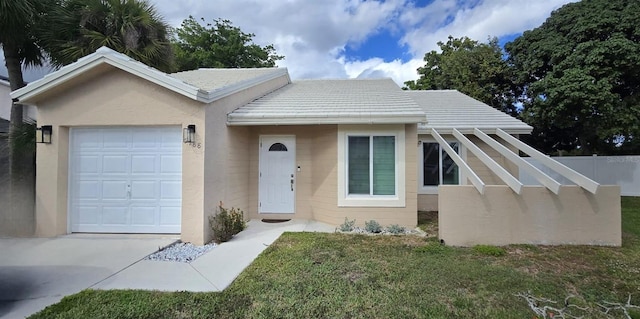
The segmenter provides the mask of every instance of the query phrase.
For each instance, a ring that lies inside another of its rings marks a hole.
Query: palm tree
[[[166,72],[174,71],[174,62],[172,48],[168,39],[168,33],[169,27],[157,13],[154,7],[145,0],[61,0],[60,5],[47,15],[47,28],[40,31],[43,46],[51,58],[52,65],[59,66],[71,63],[84,56],[94,52],[101,46],[106,46],[114,50],[125,54],[137,60]]]
[[[35,222],[34,208],[35,200],[35,183],[34,154],[35,150],[34,141],[28,138],[33,135],[33,125],[23,122],[23,104],[13,103],[11,109],[11,121],[9,136],[9,187],[2,187],[2,191],[9,192],[10,203],[0,206],[0,217],[9,218],[12,222],[3,224],[11,225],[11,228],[3,229],[3,235],[27,235],[34,230]],[[0,0],[0,45],[3,49],[11,90],[15,90],[25,86],[22,70],[22,66],[34,66],[41,65],[43,61],[43,55],[38,45],[35,31],[42,15],[54,0]]]

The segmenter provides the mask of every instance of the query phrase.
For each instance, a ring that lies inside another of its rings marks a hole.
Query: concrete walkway
[[[23,318],[39,311],[68,295],[74,294],[84,289],[138,289],[172,291],[192,291],[199,292],[223,290],[264,250],[285,231],[298,232],[304,231],[333,232],[335,227],[314,221],[298,220],[273,224],[253,220],[248,223],[249,227],[231,240],[218,246],[191,263],[142,260],[146,256],[176,241],[177,236],[131,235],[88,235],[76,234],[50,239],[0,239],[0,318]]]
[[[200,292],[221,291],[231,284],[236,277],[263,251],[284,232],[301,232],[305,231],[318,232],[333,232],[335,227],[320,222],[304,220],[293,220],[288,222],[271,224],[262,222],[258,220],[251,220],[248,224],[248,228],[236,236],[230,241],[222,244],[190,263],[143,260],[136,263],[118,273],[91,287],[95,289],[137,289],[171,291],[189,291]]]

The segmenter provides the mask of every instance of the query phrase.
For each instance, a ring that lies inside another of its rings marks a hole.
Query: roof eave
[[[288,118],[260,117],[254,117],[238,118],[228,117],[227,125],[232,126],[254,126],[277,125],[320,125],[343,124],[361,124],[365,125],[378,124],[413,124],[424,123],[425,121],[423,117],[411,116],[400,116],[399,117],[369,118],[330,117],[310,117]]]
[[[511,127],[505,126],[507,127],[440,127],[418,128],[418,134],[424,134],[429,135],[435,129],[438,133],[443,134],[452,134],[454,129],[458,130],[461,134],[473,134],[476,128],[486,134],[496,134],[496,131],[498,128],[510,134],[523,134],[527,135],[532,133],[533,128],[529,126],[525,127]]]
[[[142,78],[192,99],[197,100],[204,92],[196,87],[171,77],[149,67],[117,58],[112,57],[107,54],[100,54],[86,59],[82,59],[59,70],[54,72],[61,72],[51,77],[45,77],[10,93],[11,98],[26,102],[55,87],[63,84],[79,76],[84,72],[105,63]]]
[[[287,68],[279,68],[272,72],[256,77],[249,79],[227,86],[207,92],[201,97],[198,100],[204,103],[210,103],[254,86],[264,83],[285,75],[287,79],[287,83],[291,83]]]

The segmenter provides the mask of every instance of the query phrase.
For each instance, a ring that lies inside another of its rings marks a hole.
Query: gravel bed
[[[162,248],[156,252],[144,258],[145,260],[164,261],[170,261],[190,263],[199,257],[217,246],[218,244],[212,243],[202,246],[198,246],[188,243],[177,242],[169,246]]]

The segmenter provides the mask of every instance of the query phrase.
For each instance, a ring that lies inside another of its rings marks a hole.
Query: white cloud
[[[502,36],[516,34],[540,25],[549,15],[551,11],[573,0],[546,0],[542,1],[514,0],[435,0],[422,8],[412,0],[367,1],[363,0],[271,0],[267,1],[251,0],[150,0],[171,25],[177,26],[190,15],[210,21],[216,17],[230,20],[244,31],[256,34],[255,41],[261,45],[274,44],[278,53],[287,58],[277,64],[287,67],[293,79],[310,78],[335,78],[384,76],[393,78],[400,85],[407,80],[417,78],[416,69],[423,64],[422,58],[426,52],[437,49],[437,41],[445,41],[450,34],[456,37],[467,36],[484,42],[489,36]],[[398,44],[408,51],[409,61],[403,62],[399,59],[388,61],[375,57],[358,60],[345,55],[345,47],[356,48],[367,39],[381,31],[387,31],[398,36]]]

